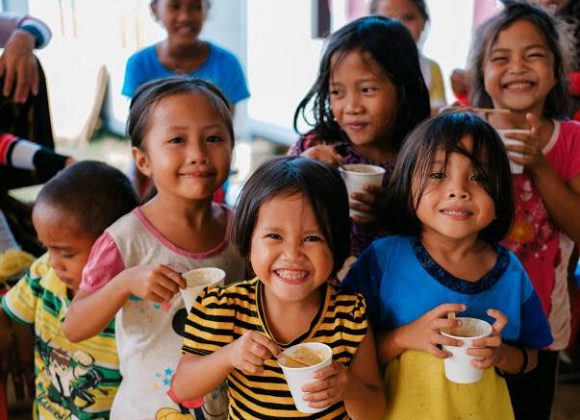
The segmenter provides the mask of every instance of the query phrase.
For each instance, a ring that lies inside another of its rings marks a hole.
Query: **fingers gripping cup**
[[[213,285],[222,285],[225,278],[225,272],[219,268],[209,267],[205,267],[192,270],[182,273],[182,277],[186,280],[187,286],[185,289],[179,289],[188,312],[190,311],[193,303],[203,288]]]
[[[348,164],[338,168],[345,183],[350,201],[350,195],[355,192],[364,192],[364,186],[368,184],[379,186],[382,185],[385,169],[379,166],[364,164]],[[364,214],[356,210],[350,209],[349,216],[364,216]]]
[[[475,358],[467,354],[467,349],[472,347],[475,340],[489,336],[492,331],[492,327],[488,322],[474,318],[462,317],[456,318],[461,321],[461,325],[452,329],[440,331],[444,336],[460,340],[464,343],[461,347],[449,346],[443,346],[444,350],[452,353],[452,356],[444,359],[444,365],[445,375],[447,379],[455,383],[466,384],[478,382],[482,378],[483,370],[475,367],[470,362]]]
[[[510,137],[511,134],[528,134],[531,132],[526,129],[498,129],[497,131],[503,142],[507,146],[511,145],[520,146],[524,144],[521,140],[515,139]],[[523,173],[523,166],[517,163],[513,162],[510,157],[509,163],[512,174],[519,174]],[[519,153],[508,151],[508,156],[522,157],[523,156]]]
[[[303,413],[316,413],[324,410],[326,408],[316,408],[310,407],[308,401],[303,400],[303,394],[302,387],[306,384],[315,382],[314,373],[318,370],[331,364],[332,360],[332,350],[327,344],[317,343],[303,343],[293,346],[282,352],[278,359],[284,374],[294,401],[297,410]],[[288,355],[288,360],[283,356]]]

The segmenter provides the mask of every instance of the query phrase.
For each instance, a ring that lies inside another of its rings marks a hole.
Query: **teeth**
[[[522,89],[527,88],[531,86],[531,83],[527,82],[521,82],[517,83],[511,83],[506,86],[509,88],[518,89]]]
[[[308,274],[308,272],[306,271],[292,270],[276,270],[276,274],[281,277],[284,278],[292,280],[305,278]]]
[[[469,214],[470,213],[466,211],[450,210],[444,210],[443,213],[446,214],[454,216],[464,216]]]

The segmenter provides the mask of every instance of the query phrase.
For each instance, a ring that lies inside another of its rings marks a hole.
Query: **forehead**
[[[80,242],[85,241],[88,235],[78,219],[62,210],[49,204],[42,203],[35,206],[33,212],[33,223],[40,241],[47,246],[71,247],[76,245]]]
[[[261,204],[258,214],[258,225],[266,225],[279,223],[288,224],[296,221],[305,222],[316,222],[316,219],[313,208],[310,203],[302,193],[294,193],[288,194],[280,193]]]
[[[331,82],[338,77],[342,78],[346,77],[353,78],[374,77],[381,78],[384,72],[382,70],[380,66],[372,57],[370,53],[358,50],[353,50],[349,51],[338,51],[333,54],[331,58]]]
[[[393,17],[397,17],[403,14],[414,13],[419,12],[415,4],[410,0],[380,0],[377,5],[377,13]]]
[[[150,112],[150,120],[154,123],[159,123],[149,127],[150,128],[168,127],[176,124],[188,126],[191,125],[213,125],[217,124],[227,128],[227,125],[223,115],[215,108],[208,98],[201,94],[194,92],[180,92],[163,97],[153,106]]]
[[[491,49],[509,49],[515,47],[541,46],[547,48],[547,44],[543,34],[535,24],[527,20],[519,20],[515,22],[499,31],[495,41],[491,44]]]

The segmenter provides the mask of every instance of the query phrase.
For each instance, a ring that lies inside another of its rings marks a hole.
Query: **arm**
[[[81,290],[76,293],[63,325],[63,330],[67,338],[73,342],[78,342],[96,335],[106,327],[129,298],[132,295],[159,303],[167,301],[173,297],[180,289],[186,287],[185,281],[179,273],[163,265],[155,266],[139,266],[128,268],[120,273],[98,290],[92,293]]]
[[[385,397],[382,383],[379,373],[372,330],[369,326],[353,360],[350,369],[339,362],[333,362],[331,366],[319,370],[315,374],[319,381],[303,386],[303,390],[307,393],[304,399],[311,402],[310,406],[317,408],[325,408],[343,400],[349,417],[353,419],[380,419],[384,416],[386,409]]]
[[[2,91],[4,96],[9,96],[13,91],[13,99],[15,103],[24,103],[30,94],[37,95],[39,86],[39,77],[36,59],[33,53],[35,48],[42,48],[49,42],[51,35],[49,28],[40,20],[29,17],[20,18],[15,15],[8,15],[2,14],[0,21],[0,42],[4,48],[4,52],[0,57],[0,78],[5,78]]]
[[[265,361],[280,354],[276,344],[267,337],[255,331],[248,331],[238,339],[215,352],[207,356],[200,356],[189,354],[183,356],[178,366],[172,382],[172,391],[175,397],[180,401],[192,400],[204,396],[221,384],[234,368],[256,375],[263,373],[263,365]],[[193,382],[191,378],[197,378]]]
[[[439,358],[446,358],[449,354],[438,347],[440,345],[460,346],[458,341],[441,335],[439,331],[446,328],[457,327],[459,324],[457,320],[451,320],[446,317],[449,312],[464,312],[465,306],[461,304],[442,304],[433,309],[415,321],[378,336],[377,342],[379,362],[385,364],[396,358],[406,350],[411,349],[430,353]]]
[[[20,138],[8,133],[0,133],[0,166],[4,165],[20,169],[31,170],[35,169],[50,177],[72,163],[73,159],[67,156],[58,154],[51,149],[42,146],[36,143]]]

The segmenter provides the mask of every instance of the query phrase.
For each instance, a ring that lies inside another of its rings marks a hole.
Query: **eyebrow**
[[[537,48],[548,50],[548,49],[545,45],[541,44],[532,44],[534,45],[527,46],[523,49],[527,50]],[[492,46],[491,52],[509,52],[513,50],[509,48],[493,47]]]

